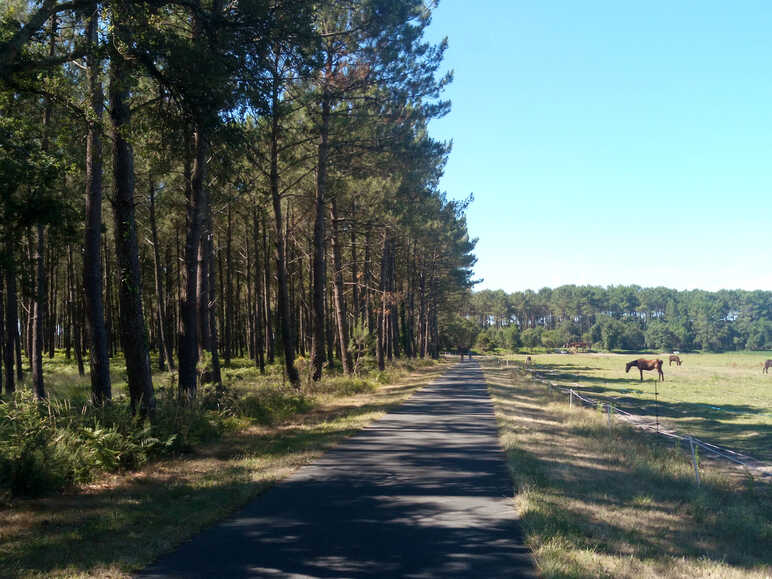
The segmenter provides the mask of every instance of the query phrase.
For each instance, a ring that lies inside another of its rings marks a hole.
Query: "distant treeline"
[[[559,347],[571,341],[585,341],[600,349],[618,349],[701,350],[716,351],[742,349],[760,350],[772,349],[772,291],[723,290],[714,292],[700,290],[680,291],[662,287],[616,286],[607,287],[566,285],[554,289],[528,290],[508,294],[502,290],[485,290],[472,294],[467,315],[478,326],[477,345],[482,348]]]

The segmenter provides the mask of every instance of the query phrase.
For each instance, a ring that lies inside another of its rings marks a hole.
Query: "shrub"
[[[263,388],[242,398],[238,402],[238,410],[240,415],[262,424],[274,424],[286,419],[295,414],[309,411],[313,406],[312,401],[304,394],[279,388]]]
[[[374,391],[376,387],[371,383],[363,379],[354,377],[336,377],[334,378],[328,378],[317,383],[312,384],[310,391],[314,393],[319,393],[332,394],[344,396]]]
[[[29,495],[34,496],[62,488],[68,481],[67,465],[61,461],[61,455],[55,451],[55,447],[52,443],[55,424],[51,416],[46,410],[47,403],[37,401],[29,390],[16,393],[9,402],[0,402],[0,484],[4,490],[14,495]]]
[[[132,417],[120,399],[101,409],[88,403],[76,408],[66,401],[52,400],[37,401],[29,390],[17,392],[12,399],[0,403],[0,489],[15,496],[36,496],[59,490],[70,484],[88,482],[100,473],[139,468],[154,457],[190,448],[199,442],[220,436],[225,430],[225,416],[222,412],[207,410],[197,403],[182,407],[161,390],[153,424]]]

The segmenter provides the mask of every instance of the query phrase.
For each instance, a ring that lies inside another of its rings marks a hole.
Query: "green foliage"
[[[486,335],[482,335],[478,336],[479,328],[475,322],[456,313],[452,313],[441,321],[441,348],[454,351],[460,350],[464,351],[470,349],[477,339],[479,344],[481,340],[489,341],[490,336]],[[482,350],[489,348],[482,346]],[[499,347],[498,345],[494,345],[493,348]]]
[[[762,319],[754,322],[750,325],[748,336],[745,347],[750,350],[772,350],[772,322],[766,319]]]
[[[99,473],[136,469],[155,457],[189,449],[204,441],[219,437],[226,429],[226,412],[207,410],[200,402],[182,406],[162,389],[152,424],[134,419],[123,405],[114,404],[100,409],[85,402],[80,408],[56,399],[39,401],[27,390],[18,391],[10,400],[0,402],[0,489],[13,495],[38,495],[58,490],[68,485],[87,482]]]
[[[260,424],[271,425],[285,420],[293,415],[311,410],[314,406],[312,399],[305,395],[296,391],[279,388],[262,388],[256,392],[239,399],[236,408],[240,415]]]
[[[521,339],[523,346],[529,348],[533,348],[538,347],[541,343],[541,338],[544,328],[540,326],[533,328],[528,328],[521,333]]]
[[[15,495],[38,495],[48,491],[62,488],[69,481],[67,465],[62,460],[62,453],[58,452],[53,441],[55,430],[55,421],[47,411],[45,403],[38,402],[30,391],[24,391],[17,394],[11,402],[0,401],[0,489]]]
[[[314,394],[320,393],[346,396],[375,391],[375,385],[369,381],[361,378],[340,376],[338,377],[331,377],[311,385],[310,392]]]
[[[375,355],[376,339],[375,335],[371,333],[363,321],[354,325],[351,329],[351,337],[349,347],[353,360],[354,374],[359,375],[361,364],[365,355]]]

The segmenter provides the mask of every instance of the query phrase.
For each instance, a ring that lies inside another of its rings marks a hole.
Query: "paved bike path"
[[[441,378],[422,389],[397,408],[262,495],[232,517],[197,536],[141,573],[139,577],[503,577],[536,576],[530,553],[523,543],[512,501],[512,484],[498,439],[493,409],[481,371],[475,361],[456,365]]]

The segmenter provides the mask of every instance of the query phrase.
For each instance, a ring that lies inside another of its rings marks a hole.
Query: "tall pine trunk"
[[[5,394],[12,394],[15,390],[14,364],[15,360],[14,353],[19,350],[18,310],[15,259],[15,243],[10,228],[6,231],[5,250],[8,261],[5,268],[6,295],[5,324],[5,346],[3,350],[5,366]]]
[[[39,222],[36,227],[36,236],[34,254],[35,282],[35,296],[32,315],[31,368],[33,388],[37,397],[42,399],[46,397],[43,378],[42,358],[44,343],[44,334],[46,321],[47,299],[47,290],[45,260],[45,226]],[[44,153],[48,153],[50,125],[53,107],[51,101],[47,99],[44,112],[42,132],[43,131],[42,149]],[[53,57],[57,23],[57,19],[53,17],[50,24],[49,57]]]
[[[180,317],[180,329],[178,353],[179,358],[179,381],[178,386],[180,398],[189,399],[195,396],[197,387],[198,339],[197,300],[197,260],[202,228],[200,206],[208,149],[203,129],[199,124],[193,132],[193,158],[191,182],[187,190],[187,209],[188,225],[186,235],[184,255],[184,272],[181,296]]]
[[[266,220],[266,214],[262,213],[262,222],[263,258],[264,262],[263,273],[263,306],[265,337],[265,346],[268,363],[273,364],[275,359],[274,356],[275,349],[272,310],[271,305],[271,270],[269,253],[268,228]]]
[[[264,317],[263,306],[262,285],[261,280],[262,276],[259,270],[260,257],[259,234],[260,229],[259,224],[257,208],[253,207],[254,260],[255,266],[255,297],[254,312],[255,320],[254,325],[255,347],[255,359],[261,374],[265,374],[265,367],[263,321]]]
[[[31,360],[32,382],[34,391],[37,397],[42,399],[46,397],[43,378],[42,358],[43,350],[43,336],[46,312],[47,295],[46,290],[46,275],[44,258],[45,244],[45,227],[39,223],[36,227],[36,242],[34,255],[35,269],[35,299],[33,303],[32,324],[32,341]]]
[[[79,375],[84,377],[85,371],[83,361],[82,339],[81,338],[82,333],[81,312],[80,300],[75,291],[75,278],[72,251],[72,246],[68,244],[67,250],[68,282],[68,290],[72,339],[73,343],[73,348],[77,364]]]
[[[353,364],[348,347],[348,330],[346,306],[344,298],[343,271],[341,245],[339,234],[337,208],[337,200],[333,196],[330,205],[331,239],[333,263],[333,297],[335,313],[335,318],[342,364],[346,375],[351,375],[353,371]]]
[[[300,378],[294,363],[295,352],[294,345],[294,338],[291,328],[288,279],[286,257],[286,240],[284,235],[278,172],[278,150],[279,128],[278,120],[279,92],[278,79],[275,73],[272,94],[272,119],[270,173],[270,186],[274,217],[274,241],[276,256],[278,284],[278,304],[280,328],[284,355],[285,369],[289,381],[295,388],[300,388]]]
[[[312,307],[312,335],[311,352],[312,378],[315,382],[321,379],[323,366],[325,361],[325,319],[324,315],[325,303],[326,270],[325,233],[325,199],[327,183],[328,145],[330,109],[329,99],[326,94],[322,96],[321,109],[320,139],[318,147],[316,190],[315,197],[315,214],[313,236],[313,284]]]
[[[95,6],[88,25],[88,37],[91,51],[87,57],[90,109],[86,147],[86,174],[85,231],[83,265],[83,283],[89,343],[89,354],[92,402],[99,406],[111,399],[111,381],[109,365],[109,340],[105,323],[105,311],[102,292],[102,279],[103,275],[101,255],[102,229],[103,166],[102,145],[103,92],[100,78],[100,60],[96,50],[99,14]]]
[[[215,307],[216,300],[215,287],[214,246],[214,231],[211,213],[211,207],[209,203],[208,193],[205,189],[203,196],[206,200],[204,211],[204,234],[203,245],[205,252],[205,262],[208,279],[205,285],[206,290],[204,302],[206,306],[205,314],[208,318],[208,332],[206,348],[210,354],[212,367],[210,379],[218,386],[222,386],[221,374],[218,349],[218,328]]]
[[[232,211],[231,204],[229,204],[227,214],[226,243],[226,281],[225,290],[226,310],[224,330],[224,362],[226,367],[230,367],[232,354],[232,332],[234,311],[233,309],[232,270]]]
[[[159,333],[159,339],[160,353],[159,360],[167,360],[171,370],[175,370],[175,366],[172,355],[170,350],[168,336],[166,331],[167,325],[167,318],[165,296],[163,286],[163,280],[156,220],[155,207],[155,192],[154,185],[151,178],[149,189],[149,213],[151,232],[151,240],[153,247],[154,275],[156,298],[158,303]],[[159,362],[160,369],[164,371],[164,364]]]
[[[382,251],[381,268],[379,286],[379,292],[381,301],[377,316],[376,355],[378,369],[382,371],[385,369],[384,351],[386,347],[386,341],[387,335],[385,330],[387,319],[387,290],[386,280],[388,273],[388,249],[389,245],[388,234],[384,230],[382,245]]]
[[[141,282],[135,216],[133,151],[125,136],[130,120],[130,111],[127,100],[129,91],[128,82],[130,75],[121,56],[115,53],[111,57],[110,74],[110,114],[113,130],[113,160],[115,237],[117,261],[120,273],[118,290],[121,344],[124,352],[132,414],[138,411],[142,417],[153,412],[155,404],[146,331],[143,314]]]

